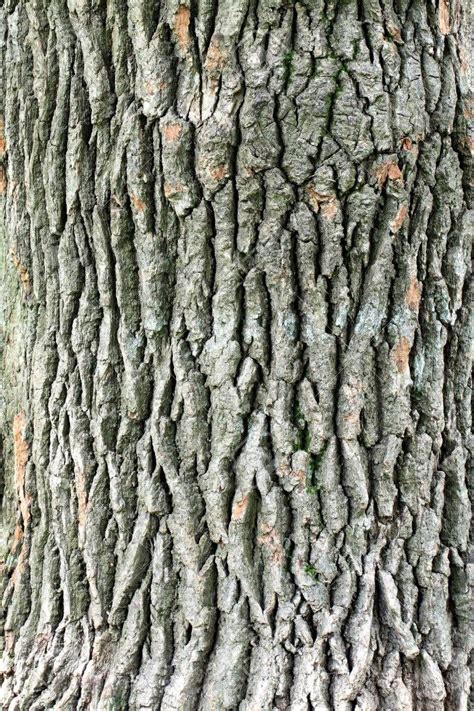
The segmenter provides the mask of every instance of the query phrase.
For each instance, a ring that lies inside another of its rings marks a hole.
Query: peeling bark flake
[[[399,209],[395,218],[391,224],[391,229],[392,233],[397,233],[401,228],[408,214],[408,210],[406,206],[401,206]]]
[[[30,518],[29,505],[29,499],[25,492],[25,477],[26,467],[29,456],[29,446],[25,439],[26,418],[23,412],[16,414],[13,421],[14,460],[15,472],[15,487],[18,499],[24,527],[28,524]]]
[[[374,170],[374,174],[378,182],[379,186],[383,186],[387,180],[397,181],[398,180],[403,182],[403,176],[401,171],[398,165],[390,161],[387,161]]]
[[[440,30],[443,35],[447,35],[451,32],[450,21],[450,17],[449,0],[439,0],[439,24]]]
[[[224,68],[226,60],[225,56],[222,51],[217,40],[213,38],[209,46],[206,57],[205,67],[208,72],[213,72],[217,70],[221,71]]]
[[[189,28],[190,26],[190,9],[184,5],[180,5],[175,16],[175,32],[178,42],[178,44],[183,54],[187,52],[190,42]]]
[[[398,372],[403,373],[408,369],[409,361],[409,357],[411,349],[411,345],[406,337],[402,336],[398,342],[394,350],[394,359]]]
[[[164,136],[167,141],[172,142],[176,141],[181,135],[182,131],[182,126],[178,123],[172,123],[166,124],[163,128],[163,132]]]
[[[13,250],[12,250],[11,254],[13,263],[17,271],[20,282],[25,293],[28,294],[31,292],[31,287],[30,276],[28,271],[21,263],[19,259]]]
[[[3,158],[5,154],[6,150],[6,143],[4,129],[5,131],[4,120],[3,116],[0,116],[0,158]]]
[[[421,285],[416,277],[412,277],[407,291],[405,297],[405,302],[412,311],[417,312],[419,308],[421,297]]]

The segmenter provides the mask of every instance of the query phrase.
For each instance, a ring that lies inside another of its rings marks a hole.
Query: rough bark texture
[[[468,0],[100,0],[4,0],[2,15],[3,116],[1,131],[3,212],[2,267],[2,440],[4,639],[2,709],[159,709],[163,711],[467,710],[469,690],[468,485],[470,367],[469,254],[470,153],[467,55]]]

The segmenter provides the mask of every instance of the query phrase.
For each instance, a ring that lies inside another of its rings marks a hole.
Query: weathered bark
[[[469,0],[235,0],[4,0],[2,15],[3,113],[2,148],[2,406],[3,513],[0,542],[4,569],[4,646],[1,709],[159,709],[163,711],[460,710],[468,708],[469,605],[467,554],[470,512],[467,482],[470,423],[469,203],[471,191],[466,33]]]

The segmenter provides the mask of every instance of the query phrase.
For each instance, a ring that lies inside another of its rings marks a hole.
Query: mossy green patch
[[[293,444],[293,449],[295,452],[301,450],[309,452],[311,444],[311,435],[306,420],[298,402],[296,401],[294,406],[293,415],[293,423],[297,430],[296,438]]]
[[[320,490],[321,485],[316,476],[318,471],[320,470],[324,455],[328,448],[330,442],[326,441],[323,445],[318,453],[314,455],[311,455],[307,475],[307,482],[306,489],[307,493],[314,495]]]
[[[284,75],[285,83],[288,84],[291,80],[292,75],[294,70],[293,64],[294,54],[293,50],[290,50],[285,53],[283,57]]]
[[[305,574],[312,578],[312,579],[317,580],[318,578],[318,574],[314,566],[313,566],[309,564],[305,564],[304,569]]]

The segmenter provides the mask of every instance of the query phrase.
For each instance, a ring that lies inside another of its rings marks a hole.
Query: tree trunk
[[[3,101],[1,186],[3,192],[2,291],[2,512],[3,618],[2,709],[214,711],[350,711],[462,710],[468,708],[469,600],[467,553],[470,515],[467,474],[470,425],[469,201],[471,193],[467,56],[468,0],[4,0],[2,30]]]

